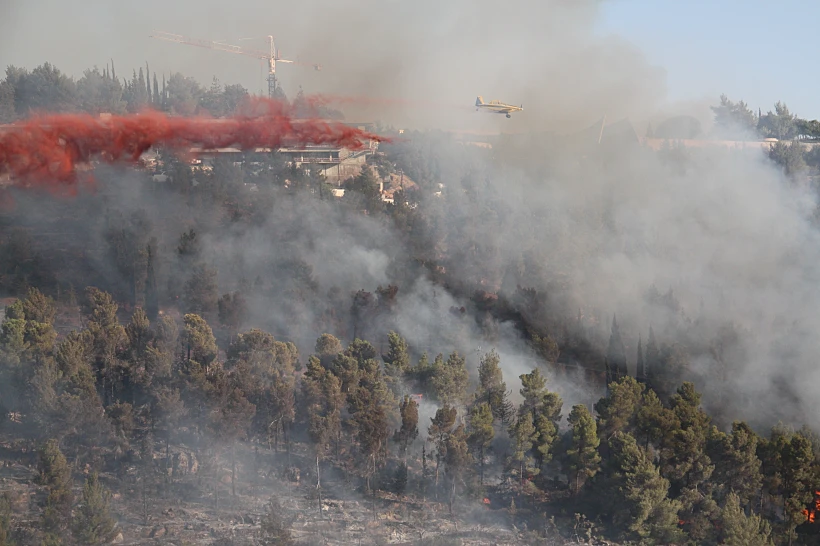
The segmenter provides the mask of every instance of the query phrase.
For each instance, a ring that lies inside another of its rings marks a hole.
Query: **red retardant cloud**
[[[14,187],[33,187],[52,190],[67,189],[77,183],[77,166],[93,159],[114,163],[119,161],[134,162],[149,148],[160,145],[183,153],[192,147],[211,148],[237,147],[246,150],[260,147],[273,148],[290,145],[323,144],[357,149],[365,146],[368,140],[384,141],[388,139],[339,123],[313,119],[294,119],[291,107],[283,103],[267,99],[254,99],[242,106],[235,117],[216,119],[201,117],[190,118],[170,116],[160,112],[150,110],[139,114],[101,118],[86,114],[63,114],[41,115],[15,123],[0,131],[0,175],[8,174]]]

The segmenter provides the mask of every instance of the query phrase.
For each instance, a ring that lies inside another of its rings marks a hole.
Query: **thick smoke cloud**
[[[326,66],[321,73],[301,73],[290,67],[280,69],[286,90],[291,96],[300,82],[307,91],[335,95],[385,97],[407,102],[345,108],[349,118],[379,118],[398,125],[489,128],[536,133],[487,151],[432,145],[424,152],[439,166],[437,180],[445,184],[443,205],[433,205],[432,188],[424,186],[425,206],[439,207],[439,218],[452,239],[467,230],[492,250],[478,256],[450,247],[460,258],[449,271],[472,287],[515,289],[516,284],[563,295],[556,308],[566,316],[581,311],[596,344],[605,346],[612,314],[618,315],[633,373],[638,335],[645,341],[651,324],[662,343],[683,342],[694,348],[692,366],[707,406],[727,419],[742,418],[762,426],[783,420],[817,422],[818,413],[811,390],[816,380],[818,281],[817,234],[811,220],[816,200],[806,189],[789,185],[757,149],[744,152],[685,152],[674,149],[658,155],[636,148],[578,150],[559,139],[541,139],[541,134],[587,127],[603,116],[612,121],[630,116],[642,136],[643,122],[668,114],[695,113],[707,126],[709,110],[702,105],[664,105],[665,74],[628,43],[593,33],[599,2],[390,2],[364,0],[342,4],[316,0],[275,7],[259,2],[238,2],[195,10],[186,2],[164,7],[164,30],[206,37],[260,36],[274,31],[283,51]],[[275,202],[261,226],[229,236],[205,233],[210,262],[220,268],[220,291],[230,290],[242,280],[235,264],[242,264],[250,278],[298,258],[311,266],[321,294],[345,299],[354,291],[394,282],[401,286],[396,325],[417,350],[445,351],[455,347],[467,354],[474,369],[479,346],[488,349],[476,321],[452,321],[449,309],[464,304],[442,288],[431,285],[419,271],[399,272],[392,265],[403,244],[396,234],[374,219],[353,217],[325,204]],[[154,71],[180,70],[206,82],[215,72],[224,81],[241,81],[256,91],[246,61],[182,46],[148,41],[155,1],[97,22],[124,31],[122,40],[143,40]],[[253,309],[255,321],[310,350],[316,309],[283,310],[261,305]],[[532,355],[510,324],[500,324],[493,344],[500,351],[508,387],[517,392],[517,376],[532,369]],[[477,94],[525,105],[524,113],[510,120],[461,111],[448,105],[471,104]],[[552,380],[568,405],[601,396],[576,377]],[[169,206],[144,193],[137,200],[159,226]],[[716,348],[727,324],[733,324],[740,341],[721,352]],[[646,300],[652,284],[662,293],[673,290],[672,306]],[[144,59],[112,45],[123,66],[138,66]],[[85,65],[95,55],[78,46],[71,53]],[[179,203],[173,234],[185,224],[185,203]]]
[[[255,93],[264,88],[264,68],[251,58],[155,40],[147,38],[158,24],[159,30],[264,49],[264,37],[273,34],[284,57],[324,65],[321,72],[282,64],[277,71],[285,91],[293,97],[302,85],[304,92],[403,99],[406,105],[387,108],[382,104],[349,110],[348,118],[359,120],[379,119],[399,126],[518,130],[557,130],[582,127],[606,115],[610,120],[640,113],[663,101],[665,88],[664,70],[650,65],[639,50],[619,38],[596,36],[594,25],[601,1],[570,2],[565,0],[496,2],[459,0],[443,3],[427,0],[410,3],[375,0],[280,2],[274,5],[258,0],[205,4],[186,1],[170,4],[152,0],[110,8],[108,3],[92,0],[80,9],[57,2],[39,3],[36,7],[14,2],[16,24],[7,19],[0,35],[0,63],[34,66],[46,59],[77,76],[93,61],[103,67],[111,57],[120,69],[120,76],[130,77],[130,68],[149,64],[153,72],[181,72],[207,84],[215,74],[224,82],[240,82]],[[525,106],[527,114],[508,121],[501,116],[480,116],[470,108],[477,95]],[[65,48],[38,49],[37,43],[65,43]],[[38,14],[44,9],[51,14],[45,22]]]

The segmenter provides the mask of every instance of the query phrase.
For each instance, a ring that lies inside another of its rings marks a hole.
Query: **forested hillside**
[[[635,144],[584,152],[557,143],[524,161],[508,141],[492,149],[464,146],[444,134],[408,133],[381,147],[340,198],[317,171],[289,164],[276,153],[215,160],[210,171],[161,149],[155,166],[130,169],[97,165],[94,185],[66,198],[14,188],[12,202],[0,212],[0,295],[7,297],[0,335],[1,474],[0,544],[204,543],[227,544],[561,544],[572,541],[660,544],[813,544],[817,539],[815,506],[820,506],[820,438],[814,433],[812,295],[815,240],[813,152],[795,143],[773,148],[771,155],[667,148],[655,154]],[[167,81],[140,69],[123,85],[112,68],[89,71],[76,83],[48,64],[29,71],[10,67],[0,87],[0,116],[5,122],[42,111],[133,112],[148,106],[181,114],[230,114],[247,91],[215,82],[209,90],[177,74]],[[378,186],[398,173],[412,181],[384,201]],[[716,110],[718,128],[737,107],[725,100]]]

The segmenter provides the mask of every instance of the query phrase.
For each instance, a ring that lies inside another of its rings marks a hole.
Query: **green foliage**
[[[87,479],[84,485],[82,500],[75,513],[72,529],[72,533],[77,543],[84,546],[94,546],[108,544],[117,534],[115,521],[109,513],[109,503],[110,495],[99,482],[98,476],[95,471]]]
[[[484,463],[486,449],[490,446],[495,435],[495,431],[493,427],[493,415],[492,410],[489,404],[485,402],[472,407],[469,416],[469,434],[467,442],[472,451],[477,454],[481,471],[480,474],[480,484],[483,485],[484,479]]]
[[[771,538],[771,530],[769,524],[758,515],[754,514],[748,516],[742,511],[740,498],[731,492],[721,513],[721,544],[727,546],[773,546],[774,543]]]
[[[742,101],[734,102],[730,101],[726,95],[721,95],[720,100],[720,105],[715,107],[711,107],[715,117],[715,130],[718,135],[723,138],[747,138],[755,133],[758,125],[758,119],[756,114]]]
[[[528,454],[533,447],[538,437],[538,433],[533,423],[532,413],[525,411],[519,413],[518,418],[509,432],[513,442],[513,451],[512,460],[517,463],[516,468],[521,485],[523,486],[526,472],[530,474],[538,474],[537,470],[534,466],[534,461],[531,461]]]
[[[403,456],[406,452],[408,447],[418,436],[418,405],[410,396],[405,396],[400,406],[401,424],[401,428],[397,430],[394,436],[394,440],[400,445],[400,451]]]
[[[209,365],[216,358],[218,350],[215,338],[210,327],[204,319],[196,314],[186,314],[183,318],[184,327],[183,336],[183,342],[185,343],[187,358],[205,366]]]
[[[770,159],[776,164],[781,167],[784,173],[788,176],[793,177],[801,173],[806,169],[806,165],[803,146],[796,140],[787,143],[783,141],[778,141],[771,146],[768,153]]]
[[[494,349],[482,356],[479,367],[479,384],[476,396],[477,402],[486,402],[491,409],[493,419],[501,422],[503,426],[508,426],[514,414],[514,409],[508,398],[507,388],[505,384],[500,366],[500,358]]]
[[[25,316],[27,320],[39,323],[48,324],[52,324],[56,313],[56,308],[54,300],[44,295],[37,288],[30,288],[26,298],[22,303]]]
[[[669,481],[661,476],[658,469],[638,446],[630,435],[618,432],[609,441],[609,447],[612,457],[605,467],[601,482],[602,492],[606,497],[604,513],[608,515],[616,529],[624,529],[623,536],[627,539],[645,540],[655,544],[675,542],[682,539],[682,532],[678,527],[677,513],[681,508],[680,502],[668,498]]]
[[[43,518],[43,532],[50,535],[59,536],[69,527],[73,498],[71,473],[66,459],[55,440],[49,440],[40,448],[38,466],[37,484],[45,487],[48,492],[44,507]]]
[[[778,101],[775,105],[775,112],[770,111],[765,115],[760,116],[758,126],[758,130],[761,136],[776,138],[780,140],[790,140],[796,138],[798,134],[798,126],[796,117],[791,113],[786,105]]]
[[[565,465],[565,470],[570,480],[570,484],[576,496],[586,480],[595,476],[600,468],[601,457],[598,452],[599,441],[595,421],[585,405],[575,405],[572,409],[568,419],[571,430],[571,436],[570,445],[566,452]]]
[[[410,360],[409,349],[406,341],[397,333],[392,331],[388,333],[388,342],[389,346],[388,353],[382,357],[385,364],[386,379],[394,393],[400,395],[402,388],[402,381],[405,374],[410,368]]]
[[[762,485],[761,462],[757,454],[760,438],[745,422],[733,422],[731,435],[721,434],[713,434],[710,440],[711,448],[710,456],[715,463],[715,470],[712,476],[713,481],[719,484],[723,494],[733,493],[739,500],[742,506],[748,506],[753,499],[758,496]]]
[[[634,433],[637,425],[638,412],[640,411],[644,391],[644,387],[633,378],[627,376],[609,384],[607,395],[595,404],[594,408],[599,417],[597,428],[601,438],[606,442],[616,432]]]
[[[400,335],[395,332],[391,331],[388,335],[389,350],[384,360],[388,366],[397,370],[402,373],[406,371],[410,365],[410,360],[409,351],[407,343]]]
[[[444,403],[452,405],[464,403],[467,397],[468,375],[466,367],[466,360],[457,352],[453,352],[445,362],[439,354],[433,365],[432,385],[435,391],[436,399]]]

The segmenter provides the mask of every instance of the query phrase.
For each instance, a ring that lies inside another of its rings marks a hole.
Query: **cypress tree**
[[[627,371],[625,349],[615,315],[613,315],[611,331],[607,354],[607,358],[610,364],[614,380],[617,380],[627,375]]]
[[[643,352],[641,336],[639,334],[639,339],[637,347],[636,373],[637,377],[640,382],[645,383],[646,381],[646,365]]]

